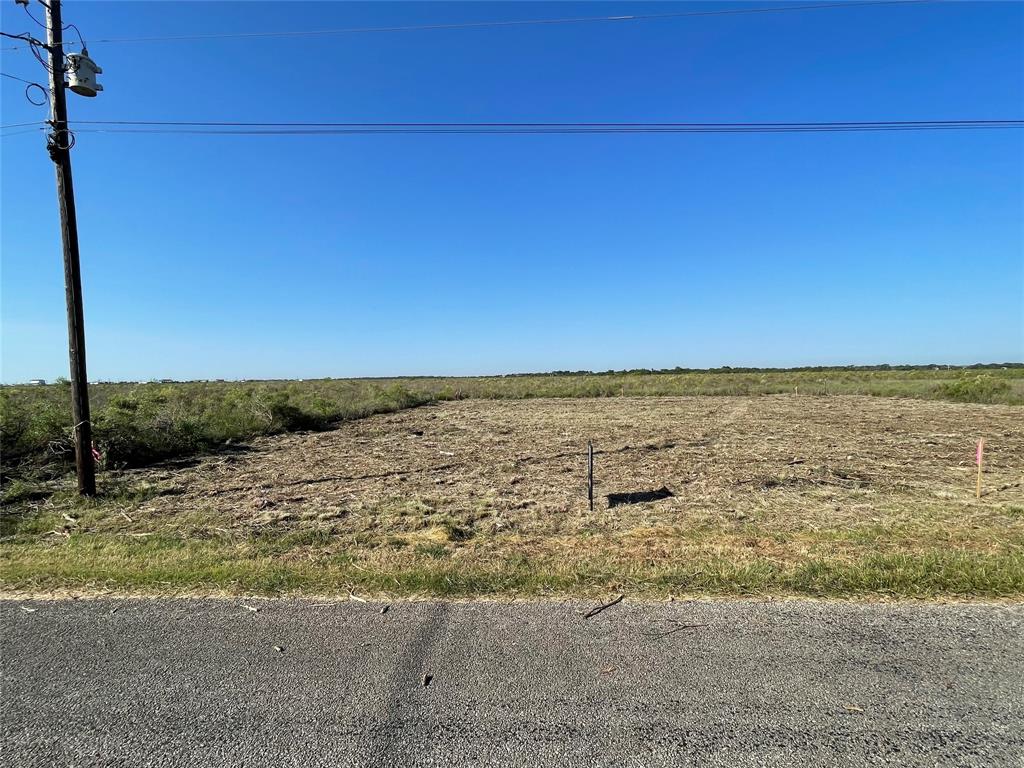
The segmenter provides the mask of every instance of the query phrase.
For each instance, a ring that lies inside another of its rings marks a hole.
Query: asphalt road
[[[1024,766],[1024,607],[964,605],[867,605],[803,602],[731,602],[621,603],[587,620],[580,615],[591,603],[395,603],[382,615],[380,603],[252,600],[106,600],[0,601],[2,625],[2,764],[6,766],[362,766],[366,765],[649,766],[844,766],[859,765]]]

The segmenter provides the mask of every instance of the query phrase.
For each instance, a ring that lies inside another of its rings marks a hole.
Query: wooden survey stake
[[[984,438],[980,438],[978,443],[976,453],[977,475],[976,498],[980,499],[981,493],[982,472],[984,447]]]
[[[593,512],[593,448],[592,441],[588,441],[588,496],[589,510]]]

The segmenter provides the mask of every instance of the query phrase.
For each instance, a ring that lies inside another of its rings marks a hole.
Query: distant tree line
[[[690,368],[682,367],[655,369],[642,368],[600,371],[580,370],[575,371],[557,370],[545,374],[529,373],[505,374],[510,377],[542,375],[564,376],[603,375],[636,375],[698,373],[712,374],[717,373],[735,373],[752,374],[761,373],[832,372],[875,372],[894,371],[943,370],[957,371],[1014,368],[1024,368],[1024,362],[1006,362],[1002,363],[979,363],[963,366],[940,364],[902,365],[879,364],[873,365],[821,366],[779,367],[764,368],[723,366],[712,368]]]

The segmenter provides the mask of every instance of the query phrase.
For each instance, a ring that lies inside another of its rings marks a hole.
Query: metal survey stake
[[[592,441],[588,441],[588,494],[589,510],[593,512],[593,489],[594,485],[593,470],[593,448]]]

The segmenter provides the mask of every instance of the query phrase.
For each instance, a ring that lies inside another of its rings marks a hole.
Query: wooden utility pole
[[[55,165],[57,193],[60,215],[65,279],[73,423],[78,490],[81,495],[95,495],[96,487],[87,381],[83,302],[81,282],[77,224],[70,157],[71,135],[68,130],[65,84],[64,79],[65,71],[60,0],[49,0],[44,6],[46,11],[47,45],[49,56],[50,123],[52,130],[48,136],[48,151]]]

